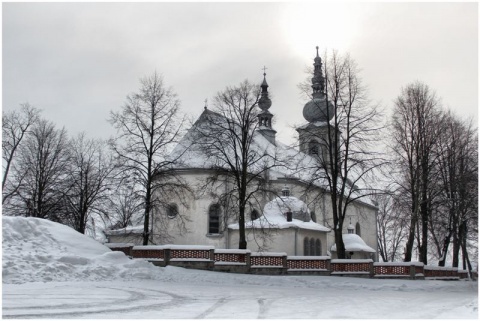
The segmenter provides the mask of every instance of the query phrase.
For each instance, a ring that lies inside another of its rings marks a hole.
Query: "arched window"
[[[310,240],[310,256],[314,256],[315,254],[315,241],[312,237]]]
[[[321,256],[321,242],[318,238],[315,243],[315,255],[317,256]]]
[[[310,213],[311,219],[313,222],[317,222],[317,220],[316,215],[314,211],[311,211]]]
[[[318,155],[319,153],[318,141],[312,140],[309,142],[308,149],[308,153],[311,155]]]
[[[255,210],[252,210],[251,215],[251,219],[252,221],[258,219],[260,216],[257,210],[253,209]]]
[[[219,204],[214,204],[210,206],[208,219],[209,219],[208,229],[208,233],[211,234],[219,234],[220,232],[220,222],[221,208]]]
[[[310,247],[309,240],[306,236],[304,239],[304,256],[309,256],[309,251]]]
[[[178,206],[176,204],[172,203],[173,204],[168,204],[166,208],[167,216],[170,218],[175,218],[178,214]]]
[[[361,236],[361,228],[359,222],[356,223],[355,231],[356,229],[356,234],[359,236]]]

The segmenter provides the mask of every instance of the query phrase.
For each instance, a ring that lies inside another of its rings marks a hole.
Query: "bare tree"
[[[432,177],[435,170],[435,159],[434,148],[440,133],[441,114],[439,108],[439,100],[429,87],[419,82],[415,82],[405,87],[395,102],[391,133],[393,141],[393,151],[396,157],[397,170],[402,174],[397,182],[401,193],[408,196],[407,204],[410,209],[410,220],[404,260],[411,261],[415,235],[419,246],[419,260],[427,264],[427,260],[429,221],[433,208],[433,188]]]
[[[168,157],[179,137],[185,120],[179,118],[179,101],[172,89],[166,87],[162,77],[155,72],[153,75],[140,79],[141,85],[139,92],[127,96],[127,101],[120,112],[112,112],[110,121],[117,130],[117,137],[111,141],[113,149],[118,157],[118,163],[124,173],[133,180],[132,185],[140,189],[144,211],[144,221],[143,244],[147,245],[151,237],[151,229],[152,211],[159,208],[166,200],[162,198],[166,192],[170,193],[183,187],[181,182],[175,181],[172,167],[176,160]]]
[[[447,112],[443,120],[441,133],[436,145],[438,176],[436,181],[441,191],[438,214],[430,219],[432,237],[438,254],[440,266],[444,267],[450,243],[453,242],[453,266],[457,267],[459,263],[459,250],[466,244],[462,238],[465,234],[467,226],[472,226],[471,222],[476,222],[478,207],[477,203],[478,197],[478,140],[476,132],[471,123],[459,120],[452,112]],[[474,223],[473,231],[476,229],[476,223]]]
[[[18,165],[16,171],[22,180],[19,184],[18,190],[11,208],[11,213],[15,215],[30,216],[59,221],[62,208],[62,200],[65,189],[65,174],[68,170],[69,155],[67,145],[67,135],[65,129],[56,129],[53,123],[43,119],[36,122],[24,143],[19,150]]]
[[[317,160],[310,169],[313,173],[310,183],[311,189],[323,184],[329,192],[332,206],[333,226],[338,258],[346,258],[342,232],[348,208],[360,199],[370,197],[378,191],[370,185],[375,173],[385,162],[382,153],[375,148],[379,141],[383,123],[377,106],[370,103],[367,97],[366,90],[359,77],[359,71],[354,60],[347,55],[342,56],[334,50],[330,55],[325,54],[322,67],[322,60],[318,55],[318,46],[315,60],[311,99],[304,108],[304,115],[310,124],[298,129],[300,136],[300,150],[312,156]],[[299,89],[306,89],[305,84],[301,84]]]
[[[402,210],[399,206],[396,196],[392,193],[389,192],[377,195],[374,198],[377,203],[378,208],[379,208],[377,216],[377,236],[379,253],[385,263],[389,261],[395,262],[400,257],[402,253],[400,253],[401,246],[406,236],[405,229],[406,223],[405,218],[402,214]]]
[[[104,206],[107,200],[108,192],[112,184],[112,174],[114,167],[111,158],[106,149],[106,143],[102,141],[87,138],[84,133],[82,133],[70,141],[69,147],[70,151],[70,163],[69,170],[66,174],[66,180],[68,185],[64,197],[65,206],[64,209],[64,222],[79,232],[84,234],[88,223],[94,214],[102,216],[108,215],[108,209]]]
[[[261,85],[264,89],[261,97],[260,86],[245,81],[236,86],[227,88],[217,94],[214,100],[214,111],[205,110],[200,119],[195,125],[194,132],[196,143],[196,148],[200,148],[207,157],[206,163],[212,170],[213,174],[207,184],[214,186],[222,183],[222,188],[214,188],[221,193],[218,197],[223,205],[239,224],[239,249],[247,249],[247,242],[245,232],[245,217],[246,209],[259,202],[257,196],[268,190],[265,181],[268,170],[277,165],[274,144],[259,145],[256,135],[263,135],[258,131],[262,117],[259,107],[259,100],[263,98],[262,103],[266,110],[271,104],[266,91],[266,81]],[[264,124],[270,125],[271,116]]]
[[[3,169],[2,191],[3,193],[2,204],[4,204],[11,196],[15,194],[19,185],[22,181],[21,177],[17,177],[17,183],[14,187],[13,182],[8,186],[7,185],[8,176],[18,149],[32,125],[38,120],[39,114],[39,110],[27,103],[21,105],[20,111],[15,110],[8,112],[3,111],[2,120],[2,135]]]
[[[109,217],[110,224],[109,229],[116,229],[125,228],[128,226],[136,224],[138,219],[141,218],[142,210],[144,210],[142,198],[135,190],[132,185],[127,183],[117,185],[117,189],[112,193],[111,192],[107,202],[110,214]]]

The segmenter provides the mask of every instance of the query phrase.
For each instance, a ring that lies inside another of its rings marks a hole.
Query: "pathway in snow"
[[[312,288],[291,287],[284,285],[279,286],[241,285],[220,285],[190,284],[156,281],[143,281],[133,282],[110,281],[106,282],[68,282],[34,283],[16,285],[4,283],[3,292],[3,318],[33,318],[122,318],[135,319],[139,318],[186,319],[223,319],[240,318],[244,319],[281,318],[477,318],[477,297],[473,291],[473,287],[467,291],[456,291],[462,288],[446,286],[447,292],[426,292],[410,289],[408,282],[375,287],[365,285],[364,290],[355,286],[351,289],[338,287]],[[356,279],[351,285],[361,285]]]

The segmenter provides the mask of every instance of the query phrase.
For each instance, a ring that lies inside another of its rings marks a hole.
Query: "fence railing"
[[[182,267],[240,273],[287,274],[308,274],[388,278],[423,279],[441,279],[455,280],[468,278],[468,271],[447,267],[428,266],[420,262],[375,262],[369,259],[365,260],[343,259],[345,260],[332,259],[328,256],[289,256],[285,253],[259,252],[252,252],[248,250],[224,249],[216,249],[212,246],[165,245],[157,246],[153,245],[137,246],[127,243],[107,243],[106,245],[113,251],[120,251],[134,259],[145,259],[159,266],[173,265]]]

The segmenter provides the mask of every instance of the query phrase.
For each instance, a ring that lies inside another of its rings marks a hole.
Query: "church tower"
[[[275,145],[275,139],[276,131],[272,127],[272,121],[273,115],[267,110],[272,106],[272,102],[268,95],[268,85],[266,81],[266,77],[265,68],[264,69],[264,77],[263,81],[261,85],[261,96],[258,102],[259,107],[262,111],[258,115],[258,119],[259,125],[257,130],[271,143]]]
[[[325,80],[322,69],[322,61],[318,53],[318,45],[316,55],[314,59],[314,74],[312,80],[312,99],[306,103],[303,109],[303,116],[308,123],[296,129],[299,134],[300,145],[299,147],[301,152],[323,159],[327,158],[328,135],[329,125],[331,133],[335,130],[329,123],[334,115],[335,109],[331,102],[327,100],[325,92]]]

